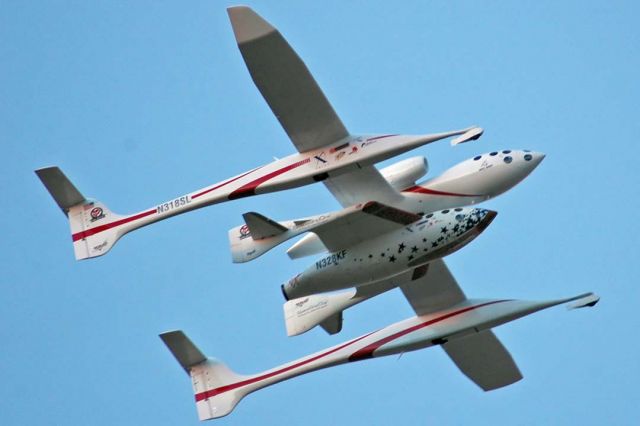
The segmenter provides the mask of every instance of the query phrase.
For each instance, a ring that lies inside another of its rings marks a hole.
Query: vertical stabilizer
[[[179,363],[191,377],[198,415],[200,420],[206,420],[227,416],[247,393],[246,388],[228,389],[232,385],[241,381],[244,377],[233,372],[223,363],[215,359],[206,357],[181,330],[160,333],[160,337]]]
[[[118,224],[124,217],[113,213],[101,202],[85,198],[80,192],[58,167],[53,166],[36,170],[35,172],[60,208],[67,217],[69,221],[75,256],[77,260],[100,256],[108,252],[116,242],[125,232]]]

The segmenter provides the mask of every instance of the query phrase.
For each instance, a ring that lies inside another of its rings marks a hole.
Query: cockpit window
[[[479,155],[475,157],[474,156],[474,161],[476,161],[482,158],[482,157],[483,156]]]
[[[504,158],[504,162],[508,164],[512,162],[513,158],[511,156],[507,156],[505,157]]]
[[[450,212],[449,211],[447,208],[447,210],[443,210],[442,213],[442,214],[446,214]]]
[[[503,154],[507,154],[511,153],[511,150],[503,150],[502,152]]]
[[[424,217],[429,218],[433,217],[433,213],[430,213],[428,214]]]
[[[459,212],[463,210],[462,208],[455,208],[454,210],[457,212]]]
[[[524,157],[525,160],[528,161],[532,160],[532,158],[533,158],[531,154],[526,154]]]
[[[490,155],[493,156],[497,155],[499,153],[497,152],[491,152]]]

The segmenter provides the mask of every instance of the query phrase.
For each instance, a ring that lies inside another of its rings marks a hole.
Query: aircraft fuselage
[[[313,294],[368,284],[392,277],[452,253],[470,242],[486,228],[497,214],[492,211],[475,208],[457,208],[427,214],[420,220],[401,229],[384,234],[321,257],[303,272],[293,278],[283,285],[282,290],[287,299],[293,299]]]

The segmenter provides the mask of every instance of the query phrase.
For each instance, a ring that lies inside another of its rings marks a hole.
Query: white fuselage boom
[[[253,375],[237,375],[218,360],[210,358],[198,364],[188,368],[193,384],[196,405],[200,420],[216,418],[228,415],[244,396],[260,389],[303,374],[338,365],[373,358],[403,353],[442,344],[481,332],[547,308],[571,301],[576,301],[570,308],[592,306],[600,299],[595,295],[590,293],[564,299],[540,301],[468,299],[450,308],[426,315],[413,317],[299,359]],[[481,357],[482,353],[475,353],[468,356]]]
[[[127,233],[139,228],[176,215],[207,206],[231,200],[298,187],[325,180],[388,159],[426,144],[457,135],[465,135],[470,129],[463,130],[427,135],[410,136],[404,135],[350,136],[329,146],[301,153],[297,153],[193,192],[179,196],[146,210],[127,216],[112,215],[104,205],[100,208],[107,214],[97,217],[90,217],[92,202],[89,200],[83,204],[71,207],[67,213],[70,219],[75,218],[76,225],[72,224],[72,239],[77,260],[105,255],[118,239]]]

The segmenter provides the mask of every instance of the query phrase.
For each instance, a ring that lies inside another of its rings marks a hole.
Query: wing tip
[[[589,292],[571,299],[572,303],[568,304],[566,308],[570,310],[588,307],[593,307],[600,301],[600,297],[597,294]]]
[[[227,7],[227,12],[229,16],[238,45],[239,44],[247,43],[277,31],[275,28],[248,6],[242,5]]]
[[[464,130],[466,131],[451,141],[451,146],[454,146],[479,139],[484,133],[484,129],[477,126],[473,126]]]

